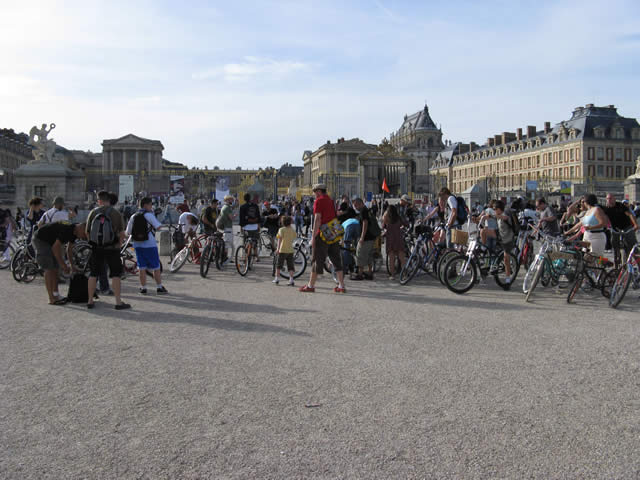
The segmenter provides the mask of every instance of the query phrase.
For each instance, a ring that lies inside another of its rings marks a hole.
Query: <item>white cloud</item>
[[[192,74],[193,80],[208,80],[222,78],[226,81],[231,83],[238,82],[246,82],[254,78],[275,77],[279,78],[303,71],[307,71],[311,69],[311,64],[299,61],[285,60],[277,60],[252,56],[245,56],[242,63],[228,63],[219,67]]]

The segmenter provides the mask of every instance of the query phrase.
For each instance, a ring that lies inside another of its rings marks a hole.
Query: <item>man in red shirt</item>
[[[322,274],[325,261],[328,255],[333,264],[338,278],[338,286],[334,288],[334,292],[339,293],[346,293],[344,285],[344,277],[340,252],[340,246],[339,242],[328,244],[319,236],[320,226],[328,223],[336,217],[336,211],[332,200],[327,194],[327,187],[323,184],[317,184],[312,187],[315,198],[313,213],[313,230],[311,243],[312,251],[312,270],[308,284],[298,290],[302,292],[314,292],[318,274]]]

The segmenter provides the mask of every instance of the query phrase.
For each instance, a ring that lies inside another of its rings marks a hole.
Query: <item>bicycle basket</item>
[[[460,245],[467,245],[469,238],[469,234],[466,232],[462,230],[453,229],[452,231],[451,229],[451,239],[452,243]]]

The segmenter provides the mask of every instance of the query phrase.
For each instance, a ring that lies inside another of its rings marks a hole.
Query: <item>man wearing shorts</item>
[[[94,309],[94,296],[97,284],[97,279],[104,270],[106,262],[109,269],[109,275],[112,281],[112,286],[115,298],[115,310],[122,310],[131,308],[132,306],[121,301],[121,286],[122,264],[120,257],[120,250],[124,237],[124,226],[122,216],[116,209],[111,206],[111,200],[110,193],[106,191],[100,191],[98,194],[98,207],[93,209],[89,214],[86,225],[86,233],[88,238],[91,238],[91,232],[93,220],[98,216],[102,214],[109,217],[115,240],[111,245],[99,246],[92,243],[92,254],[89,261],[90,273],[88,284],[89,299],[87,305],[88,309]]]
[[[334,288],[334,292],[339,293],[346,293],[339,241],[328,245],[319,235],[321,225],[327,224],[332,220],[337,217],[335,207],[332,200],[327,194],[327,187],[323,184],[317,184],[313,186],[313,192],[316,198],[314,203],[313,212],[314,218],[311,244],[312,250],[312,270],[308,284],[298,289],[302,292],[315,292],[315,285],[318,274],[322,274],[325,261],[328,255],[333,264],[338,278],[338,286]]]
[[[72,263],[73,255],[73,245],[76,239],[80,238],[86,239],[85,224],[79,224],[75,225],[66,223],[59,223],[57,222],[44,225],[35,233],[33,240],[33,245],[36,251],[36,258],[39,266],[44,270],[45,284],[49,299],[49,304],[56,305],[61,305],[67,303],[67,299],[60,296],[58,289],[58,269],[62,268],[65,273],[70,273],[73,269],[73,264],[67,265],[63,259],[62,250],[63,245],[67,244],[67,257]]]
[[[152,200],[150,197],[144,197],[140,202],[140,210],[130,218],[126,230],[127,235],[131,235],[136,217],[141,214],[146,221],[148,230],[147,239],[143,241],[133,241],[133,245],[136,253],[136,258],[139,270],[140,290],[140,294],[147,295],[146,281],[147,271],[151,272],[156,282],[156,291],[158,295],[163,295],[168,293],[161,281],[161,273],[159,253],[156,239],[155,238],[155,230],[159,228],[161,224],[154,215]]]
[[[221,210],[219,218],[219,223],[223,230],[224,234],[223,238],[225,243],[225,247],[229,251],[228,258],[233,262],[234,248],[233,223],[233,216],[234,218],[233,209],[234,197],[230,195],[226,195],[223,200],[224,204]]]
[[[239,223],[245,238],[254,238],[257,240],[255,244],[257,247],[260,233],[260,210],[257,204],[251,201],[251,195],[247,192],[243,197],[245,203],[240,207],[239,214]],[[257,251],[251,253],[256,257],[257,262],[259,259]]]

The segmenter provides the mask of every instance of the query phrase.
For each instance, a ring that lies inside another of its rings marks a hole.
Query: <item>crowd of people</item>
[[[236,217],[244,238],[258,238],[263,230],[267,231],[278,259],[273,284],[279,284],[279,271],[286,266],[289,276],[288,285],[295,286],[293,257],[295,238],[309,238],[311,250],[311,272],[307,282],[298,290],[312,294],[329,258],[337,280],[336,293],[346,293],[345,279],[352,281],[374,280],[373,257],[380,254],[383,241],[389,261],[389,278],[393,280],[405,264],[407,248],[405,241],[407,234],[420,224],[440,224],[443,228],[435,241],[450,246],[454,243],[452,232],[472,226],[480,230],[479,240],[491,250],[499,244],[506,253],[513,250],[517,231],[516,224],[524,220],[534,224],[543,232],[585,242],[592,254],[601,255],[612,249],[623,249],[626,253],[636,244],[637,218],[640,206],[633,207],[609,194],[602,205],[594,194],[585,195],[571,203],[562,201],[560,205],[548,205],[543,197],[533,203],[520,197],[507,206],[504,199],[496,199],[485,205],[476,204],[470,209],[462,197],[456,197],[446,188],[441,189],[434,203],[415,205],[407,194],[394,203],[344,196],[334,200],[328,195],[326,184],[315,184],[312,198],[259,203],[247,193],[237,213],[235,196],[225,196],[220,206],[218,199],[187,201],[177,206],[180,241],[183,245],[200,231],[209,236],[220,231],[225,241],[227,261],[233,261],[235,249],[233,227]],[[136,208],[126,202],[118,208],[118,195],[105,191],[97,192],[97,202],[83,223],[72,223],[79,210],[66,208],[62,197],[55,198],[51,209],[45,209],[43,200],[36,197],[29,202],[28,212],[23,217],[13,216],[9,210],[0,210],[0,232],[7,245],[13,232],[22,227],[28,242],[35,248],[37,262],[44,272],[45,285],[50,305],[64,305],[68,300],[58,292],[59,270],[70,273],[75,267],[70,249],[76,240],[86,240],[92,248],[88,266],[88,293],[87,308],[92,309],[99,295],[114,295],[117,310],[131,308],[121,297],[121,278],[123,266],[119,252],[127,240],[132,242],[139,271],[139,294],[147,295],[147,276],[152,275],[158,296],[169,293],[162,283],[161,263],[155,233],[161,226],[162,209],[155,209],[152,197],[141,197]],[[1,255],[8,255],[8,247]],[[612,236],[611,231],[622,232]]]

